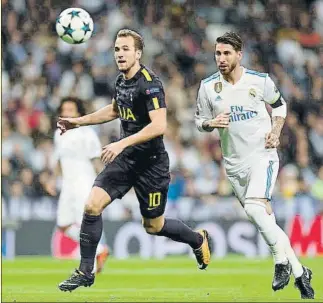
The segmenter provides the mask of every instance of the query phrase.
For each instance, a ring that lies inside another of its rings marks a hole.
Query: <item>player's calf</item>
[[[191,246],[195,255],[200,269],[205,269],[210,262],[210,257],[211,253],[210,246],[210,240],[208,234],[205,230],[198,232],[194,231],[180,220],[167,218],[166,219],[162,216],[158,217],[159,218],[151,219],[143,218],[143,225],[147,232],[147,233],[159,236],[164,236],[173,240],[179,242],[185,243]]]
[[[193,249],[197,249],[202,245],[203,241],[203,236],[199,233],[194,231],[184,223],[182,221],[175,219],[165,218],[162,216],[152,219],[143,218],[143,225],[147,232],[147,233],[159,236],[164,236],[178,242],[189,244]]]
[[[264,203],[263,199],[247,199],[245,202],[244,208],[251,222],[253,222],[264,239],[268,246],[273,256],[275,264],[275,272],[272,284],[272,289],[275,291],[282,289],[289,283],[292,270],[291,265],[287,258],[285,250],[285,245],[283,239],[280,237],[278,229],[275,221],[273,220],[271,215],[272,211],[268,203]]]
[[[101,212],[111,201],[110,197],[104,190],[96,186],[92,188],[92,189],[88,200],[85,207],[85,211],[81,227],[80,236],[80,242],[81,262],[79,268],[81,272],[88,274],[92,273],[98,244],[101,238],[102,234],[103,225]]]
[[[249,219],[256,227],[262,236],[269,247],[274,258],[275,264],[286,264],[288,260],[287,259],[285,251],[284,244],[282,240],[279,236],[276,223],[273,221],[271,216],[268,212],[266,203],[264,203],[260,200],[252,199],[246,199],[244,207],[245,211]]]

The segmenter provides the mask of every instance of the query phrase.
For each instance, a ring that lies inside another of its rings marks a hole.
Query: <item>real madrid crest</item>
[[[220,93],[222,90],[222,82],[216,82],[214,85],[214,89],[216,93]]]
[[[255,97],[256,99],[256,90],[253,88],[252,87],[249,91],[249,96],[254,99]]]

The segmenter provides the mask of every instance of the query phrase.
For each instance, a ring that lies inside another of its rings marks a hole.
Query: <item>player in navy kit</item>
[[[102,210],[116,198],[122,198],[133,186],[139,201],[143,225],[147,233],[159,236],[164,236],[176,241],[189,244],[192,248],[197,260],[200,269],[204,269],[209,265],[211,255],[208,234],[206,230],[195,232],[182,222],[176,219],[164,218],[164,212],[167,200],[167,193],[170,180],[169,167],[169,159],[163,143],[163,135],[167,126],[165,97],[162,83],[152,71],[140,64],[140,60],[144,46],[142,37],[132,30],[124,29],[118,32],[115,44],[115,59],[120,73],[115,82],[115,94],[111,104],[91,114],[78,118],[60,118],[58,124],[62,134],[72,128],[88,125],[99,124],[119,118],[121,122],[121,139],[104,147],[102,152],[101,159],[106,165],[102,172],[97,176],[90,195],[86,204],[80,235],[81,253],[81,262],[79,268],[73,273],[71,277],[59,284],[59,289],[63,291],[71,291],[80,286],[91,286],[94,282],[93,266],[96,249],[102,233]]]

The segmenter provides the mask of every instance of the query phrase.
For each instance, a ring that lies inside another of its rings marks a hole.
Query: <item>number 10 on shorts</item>
[[[157,193],[150,193],[149,196],[149,208],[154,208],[159,206],[161,202],[161,193],[159,192],[155,192]]]

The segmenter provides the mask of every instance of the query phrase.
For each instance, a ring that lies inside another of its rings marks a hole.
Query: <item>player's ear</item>
[[[242,59],[242,51],[238,51],[238,56],[240,62]]]
[[[137,50],[136,53],[136,59],[139,60],[140,60],[140,59],[142,55],[142,51],[141,50]]]

